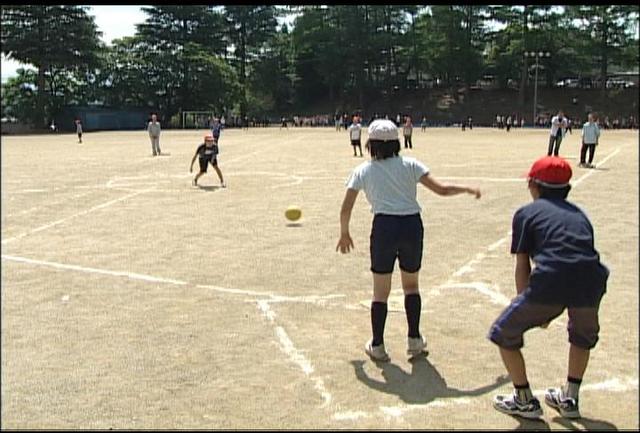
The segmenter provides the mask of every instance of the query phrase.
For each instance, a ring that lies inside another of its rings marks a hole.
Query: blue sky
[[[89,15],[93,15],[99,31],[103,32],[102,38],[105,43],[110,44],[113,39],[119,38],[125,36],[132,36],[135,32],[135,24],[141,23],[145,20],[146,15],[141,9],[142,5],[130,6],[112,6],[89,6]],[[1,74],[2,82],[5,82],[8,78],[16,75],[16,70],[22,66],[20,63],[6,59],[2,55],[1,70]]]

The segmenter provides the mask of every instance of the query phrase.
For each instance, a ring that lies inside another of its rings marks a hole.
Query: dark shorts
[[[218,157],[215,156],[208,158],[199,158],[200,172],[205,173],[207,172],[208,164],[210,162],[212,166],[216,167],[217,165],[217,158]]]
[[[351,145],[354,146],[361,146],[361,140],[357,139],[359,140],[351,140]]]
[[[596,306],[576,307],[568,307],[563,304],[545,304],[532,301],[526,291],[518,295],[500,315],[492,325],[487,338],[502,348],[512,350],[521,349],[524,345],[523,334],[528,330],[555,319],[567,308],[569,320],[567,328],[569,342],[581,348],[588,350],[596,346],[600,329],[598,318],[599,302]]]
[[[400,269],[409,273],[420,271],[423,249],[423,240],[424,230],[420,214],[408,215],[392,215],[376,214],[373,220],[370,241],[371,272],[384,274],[393,273],[396,257],[398,260]]]

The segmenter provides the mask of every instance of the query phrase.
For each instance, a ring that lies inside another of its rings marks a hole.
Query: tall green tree
[[[6,83],[2,83],[2,117],[12,117],[26,123],[35,124],[40,120],[36,117],[37,111],[37,94],[34,83],[37,81],[37,72],[31,69],[19,68],[16,76],[8,79]]]
[[[147,68],[149,76],[148,84],[157,86],[155,94],[159,99],[157,107],[162,111],[161,115],[165,122],[176,113],[186,110],[200,109],[205,104],[193,85],[194,77],[201,77],[202,60],[208,56],[218,56],[224,52],[225,46],[221,41],[225,30],[223,18],[219,11],[208,6],[180,5],[182,6],[158,6],[141,8],[148,16],[144,23],[137,25],[136,49]],[[205,62],[209,67],[221,66],[220,62],[209,59]]]
[[[62,71],[93,67],[97,62],[99,51],[102,45],[99,39],[100,34],[92,16],[88,15],[86,6],[29,5],[15,6],[3,6],[1,8],[1,48],[6,57],[27,64],[34,65],[37,71],[37,100],[36,109],[39,126],[46,126],[47,116],[51,117],[51,101],[47,94],[47,74],[51,78]]]
[[[294,67],[292,38],[287,27],[283,26],[279,32],[271,39],[266,47],[262,50],[260,58],[254,63],[253,72],[248,79],[249,83],[247,115],[252,116],[258,116],[263,117],[266,113],[274,111],[280,113],[289,112],[293,109],[294,97],[294,89],[297,78]]]
[[[602,88],[605,93],[609,67],[613,63],[624,63],[629,52],[628,47],[637,47],[636,34],[640,8],[636,5],[577,5],[567,7],[569,16],[577,21],[577,27],[585,38],[591,42],[587,47],[598,63]]]
[[[275,6],[268,5],[260,6],[236,5],[224,6],[224,15],[227,27],[226,39],[233,47],[233,56],[234,62],[237,66],[239,80],[242,91],[240,106],[240,111],[242,116],[246,115],[247,103],[247,85],[248,69],[261,56],[261,51],[274,36],[277,30],[277,22],[276,18],[278,10]]]

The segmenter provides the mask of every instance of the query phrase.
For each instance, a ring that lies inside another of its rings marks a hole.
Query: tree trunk
[[[519,95],[518,102],[520,106],[524,106],[525,98],[526,86],[528,79],[528,63],[526,57],[525,58],[521,74],[520,84],[519,89]],[[526,51],[527,46],[528,22],[528,6],[524,6],[523,19],[523,47]]]
[[[38,88],[36,105],[37,109],[37,117],[41,123],[39,126],[48,127],[45,110],[45,89],[46,85],[45,80],[45,72],[48,66],[46,62],[36,65],[38,69],[38,82],[37,84]],[[37,27],[40,40],[44,40],[44,27],[46,24],[43,19],[47,13],[47,6],[42,6],[41,14],[37,20]],[[44,53],[41,52],[41,59],[45,59]]]
[[[601,63],[601,67],[602,87],[602,97],[606,96],[607,90],[606,85],[607,81],[608,69],[608,48],[607,44],[608,36],[608,21],[605,15],[603,18],[602,26],[601,49],[600,49],[602,56]]]
[[[45,90],[46,86],[45,75],[46,66],[41,64],[38,68],[38,82],[37,105],[37,111],[41,124],[37,126],[47,127],[47,122],[45,110]]]

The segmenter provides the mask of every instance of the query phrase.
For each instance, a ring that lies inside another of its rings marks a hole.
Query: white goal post
[[[182,121],[183,129],[209,129],[215,115],[214,111],[182,111]]]

